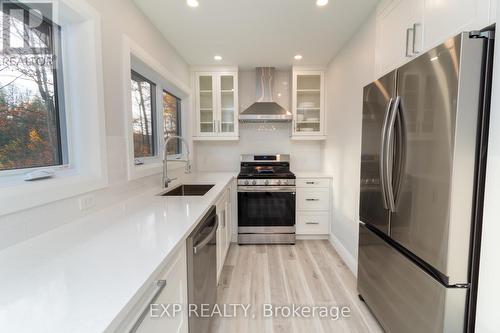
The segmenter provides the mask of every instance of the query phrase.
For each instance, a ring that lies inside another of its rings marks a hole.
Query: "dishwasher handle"
[[[215,219],[215,223],[213,228],[205,239],[204,239],[196,245],[193,247],[193,251],[195,255],[196,254],[208,244],[213,237],[217,231],[219,224],[218,217],[216,214]]]

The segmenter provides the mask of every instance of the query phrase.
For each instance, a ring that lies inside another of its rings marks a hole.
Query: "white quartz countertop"
[[[162,191],[159,187],[49,232],[0,252],[0,332],[31,333],[84,333],[103,332],[166,258],[187,237],[236,174],[233,173],[201,173],[189,175],[179,181],[185,183],[205,183],[216,185],[203,197],[161,197],[154,195]]]

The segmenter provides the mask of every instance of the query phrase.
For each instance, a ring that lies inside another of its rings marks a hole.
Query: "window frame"
[[[162,122],[162,133],[165,133],[165,129],[163,126],[164,122],[163,95],[165,93],[170,95],[176,99],[176,113],[177,113],[176,117],[177,123],[176,121],[177,135],[182,137],[183,133],[182,124],[183,126],[182,117],[182,98],[180,98],[176,95],[170,92],[166,89],[162,87],[161,95],[162,93],[162,110],[161,115],[162,119],[161,124]],[[178,154],[167,155],[170,157],[175,158],[180,158],[183,153],[182,142],[179,140],[177,140],[177,148]]]
[[[164,90],[180,99],[181,108],[181,125],[180,130],[182,136],[192,142],[190,135],[190,129],[187,125],[191,108],[192,98],[191,87],[186,84],[174,75],[159,62],[140,46],[132,41],[127,35],[123,35],[123,63],[124,87],[127,92],[124,107],[126,113],[125,122],[125,127],[127,142],[127,172],[128,180],[133,180],[162,173],[163,161],[163,151],[164,141],[162,135],[157,135],[157,155],[153,158],[144,159],[144,164],[136,164],[134,156],[133,141],[131,95],[131,83],[130,85],[131,70],[134,70],[157,84],[157,133],[164,133],[163,118],[163,97],[162,95]],[[185,167],[182,163],[172,162],[168,162],[168,166],[169,170],[176,169]],[[169,156],[175,158],[175,156],[181,156],[182,154]]]
[[[137,65],[131,67],[131,79],[137,78],[150,84],[154,91],[151,95],[152,97],[151,103],[152,107],[152,116],[153,148],[153,155],[142,157],[136,157],[134,152],[134,164],[138,166],[163,162],[165,134],[164,121],[164,109],[163,94],[166,93],[174,97],[177,103],[177,122],[178,134],[176,135],[182,136],[182,104],[182,98],[168,91],[160,75],[152,70],[151,68],[145,69],[135,69]],[[182,144],[178,139],[178,148],[179,153],[170,155],[167,157],[174,158],[182,157],[183,153]],[[152,71],[153,75],[141,74],[146,71]],[[132,136],[134,134],[132,128]],[[130,93],[132,92],[130,88]]]
[[[56,59],[57,63],[52,70],[54,85],[54,106],[56,110],[55,119],[56,128],[58,132],[57,138],[58,156],[60,164],[33,166],[10,169],[0,170],[0,180],[4,179],[4,177],[20,175],[39,170],[53,170],[57,172],[71,168],[71,155],[68,128],[67,106],[65,96],[65,85],[68,83],[64,80],[63,51],[63,37],[62,26],[54,21],[42,15],[42,21],[54,27],[50,42],[50,47],[47,48]],[[5,41],[10,41],[10,19],[5,19],[4,15],[11,16],[6,12],[14,9],[24,10],[23,20],[23,25],[30,24],[25,21],[29,14],[25,12],[33,9],[23,3],[11,3],[4,4],[0,11],[4,25],[8,21],[8,28],[2,27],[2,32],[0,37]],[[27,48],[25,39],[25,46],[22,48],[13,48],[3,45],[4,52],[8,47],[7,55],[13,54],[18,55],[23,53],[12,52],[11,50]],[[4,39],[6,33],[8,37]]]
[[[105,188],[109,185],[108,180],[107,139],[106,132],[101,30],[101,14],[84,1],[60,0],[55,2],[52,19],[61,29],[62,60],[64,71],[64,81],[61,88],[64,88],[64,101],[58,101],[65,105],[65,117],[68,152],[68,164],[63,166],[39,168],[56,170],[54,177],[27,183],[22,175],[29,169],[16,169],[14,174],[10,171],[0,177],[0,219],[5,215],[15,213],[38,206],[66,199],[90,192]]]
[[[148,156],[136,157],[135,154],[135,149],[134,152],[134,161],[140,161],[142,164],[147,162],[148,160],[152,160],[156,159],[159,153],[158,136],[158,101],[157,94],[158,86],[156,83],[132,68],[131,71],[131,80],[138,79],[145,82],[149,82],[151,89],[151,124],[152,138],[151,143],[152,155]]]

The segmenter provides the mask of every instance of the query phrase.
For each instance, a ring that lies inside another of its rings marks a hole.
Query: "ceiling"
[[[353,35],[375,6],[378,0],[332,0],[324,7],[317,7],[314,0],[199,0],[199,8],[188,7],[185,0],[134,0],[137,5],[150,19],[185,60],[191,65],[207,65],[214,64],[237,65],[244,69],[259,66],[287,67],[293,64],[310,65],[326,65],[346,42]],[[304,58],[299,61],[293,59],[295,54],[301,54]],[[223,57],[222,61],[214,61],[215,54]]]

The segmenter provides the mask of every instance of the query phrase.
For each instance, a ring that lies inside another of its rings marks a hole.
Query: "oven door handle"
[[[242,193],[269,192],[295,193],[296,192],[296,188],[292,186],[238,186],[238,192]]]

